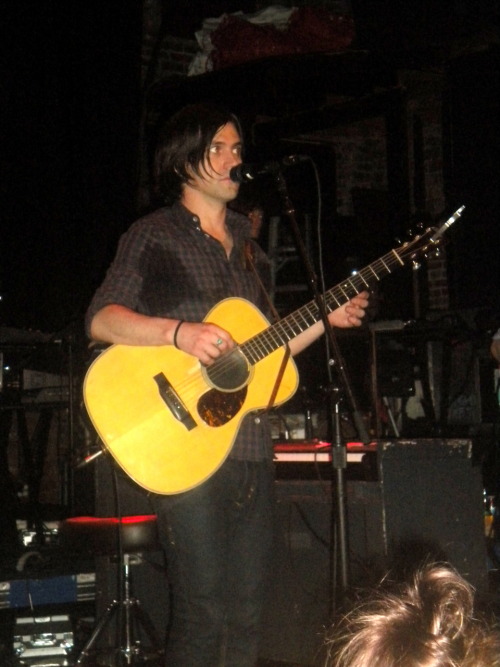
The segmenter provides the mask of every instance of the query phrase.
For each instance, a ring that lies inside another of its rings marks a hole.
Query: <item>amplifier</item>
[[[15,626],[13,645],[16,664],[20,666],[44,667],[65,666],[72,664],[67,660],[74,646],[72,626],[68,615],[54,615],[50,616],[33,616],[17,618]]]
[[[481,469],[472,463],[472,444],[470,440],[419,439],[415,440],[382,440],[377,443],[377,452],[364,454],[376,457],[377,481],[347,481],[346,486],[346,515],[349,579],[354,588],[372,588],[389,570],[393,579],[404,578],[423,562],[437,560],[450,562],[482,595],[487,595],[488,588],[486,543],[484,537],[484,508]],[[324,665],[324,632],[331,622],[331,594],[337,591],[334,580],[340,549],[332,538],[332,517],[336,504],[335,488],[328,479],[298,478],[277,480],[276,484],[275,523],[276,527],[266,604],[263,615],[261,658],[281,664]]]
[[[33,530],[28,527],[28,521],[21,519],[16,519],[16,525],[18,532],[18,536],[23,546],[32,549],[36,549],[39,544],[43,544],[44,546],[57,544],[58,542],[59,521],[44,521],[42,530]]]
[[[39,579],[18,579],[0,582],[0,609],[29,607],[34,606],[79,602],[84,601],[91,601],[95,599],[95,572],[56,576]]]

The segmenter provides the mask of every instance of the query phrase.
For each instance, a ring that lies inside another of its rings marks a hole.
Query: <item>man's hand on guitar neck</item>
[[[330,313],[328,317],[330,323],[333,327],[342,328],[350,328],[360,326],[365,315],[365,312],[369,302],[369,292],[364,291]],[[290,341],[290,349],[292,356],[301,352],[321,336],[324,332],[323,321],[318,321],[316,324],[296,337],[294,340]]]
[[[360,326],[365,315],[365,312],[369,302],[369,293],[365,290],[342,306],[333,311],[329,316],[330,325],[340,328],[348,328],[358,326]]]

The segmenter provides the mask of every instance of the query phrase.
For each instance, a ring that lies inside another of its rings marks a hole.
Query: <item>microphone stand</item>
[[[332,494],[332,506],[335,512],[333,516],[336,531],[332,537],[337,539],[339,547],[338,552],[331,547],[330,559],[332,584],[331,599],[331,613],[335,607],[335,603],[343,600],[349,584],[346,514],[345,473],[347,462],[346,447],[342,441],[340,425],[340,393],[338,388],[334,388],[331,375],[332,365],[335,365],[344,393],[348,397],[355,426],[362,442],[368,443],[369,439],[353,394],[337,339],[328,320],[328,315],[322,295],[318,291],[316,276],[302,238],[297,222],[295,209],[289,197],[285,179],[278,166],[274,171],[275,180],[283,203],[283,213],[289,218],[299,253],[304,265],[308,282],[322,319],[333,358],[327,365],[329,385],[330,410],[326,410],[329,431],[332,436],[332,464],[336,495]],[[336,587],[335,573],[337,568],[337,556],[340,572],[340,587]]]

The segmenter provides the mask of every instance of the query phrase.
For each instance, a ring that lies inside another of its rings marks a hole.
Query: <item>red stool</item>
[[[99,637],[108,626],[117,613],[124,612],[117,617],[121,621],[119,644],[114,650],[126,665],[143,664],[146,660],[146,652],[138,640],[134,639],[134,629],[141,625],[152,645],[152,653],[159,657],[163,651],[153,623],[141,606],[139,600],[131,595],[131,579],[130,566],[135,554],[146,551],[159,550],[156,515],[150,515],[123,517],[121,520],[116,518],[80,517],[65,519],[58,528],[61,544],[71,551],[98,556],[118,557],[121,569],[121,589],[118,598],[113,600],[97,623],[90,637],[77,658],[75,665],[81,665],[85,663]]]

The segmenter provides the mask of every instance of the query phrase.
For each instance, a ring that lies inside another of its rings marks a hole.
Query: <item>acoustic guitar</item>
[[[252,303],[240,298],[228,298],[218,303],[206,316],[206,320],[215,323],[230,332],[237,345],[206,368],[195,358],[172,346],[145,346],[111,345],[96,358],[86,373],[83,390],[86,409],[103,445],[130,478],[149,491],[161,494],[175,494],[194,488],[209,478],[222,464],[230,452],[243,417],[250,412],[265,409],[273,396],[272,405],[278,406],[290,399],[298,387],[298,373],[292,358],[284,359],[287,343],[320,319],[319,309],[315,301],[310,302],[272,325]],[[323,296],[326,311],[332,311],[389,274],[437,248],[443,234],[462,213],[463,205],[438,229],[431,228],[391,251],[329,290]],[[281,375],[277,392],[275,388],[277,375]]]

